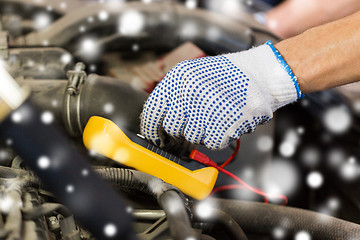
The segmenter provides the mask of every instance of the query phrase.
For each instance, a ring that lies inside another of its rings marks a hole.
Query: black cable
[[[132,189],[140,191],[144,193],[152,196],[159,201],[159,199],[164,193],[168,191],[173,190],[181,194],[183,194],[177,188],[172,185],[168,184],[164,182],[160,179],[153,176],[136,170],[121,168],[100,168],[95,170],[95,172],[100,175],[100,176],[111,184],[116,185],[121,188],[128,189]],[[186,198],[182,195],[183,199]]]

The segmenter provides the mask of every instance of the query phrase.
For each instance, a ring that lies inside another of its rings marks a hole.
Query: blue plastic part
[[[297,81],[297,78],[292,71],[290,67],[286,62],[285,60],[281,55],[278,50],[274,47],[273,43],[270,40],[266,42],[266,46],[267,44],[272,50],[278,61],[291,78],[297,91],[298,100],[304,97],[305,96],[301,91]]]

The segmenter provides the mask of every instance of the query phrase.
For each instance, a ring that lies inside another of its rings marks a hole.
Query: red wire
[[[255,188],[249,185],[235,175],[228,171],[220,167],[217,167],[218,170],[229,176],[237,181],[243,186],[247,189],[255,193],[264,197],[264,201],[265,203],[269,203],[268,195],[260,190],[260,189]]]
[[[280,198],[284,200],[282,204],[282,205],[286,205],[288,202],[288,200],[286,196],[282,195],[272,194],[266,193],[259,189],[253,187],[249,185],[245,182],[239,178],[235,175],[228,171],[222,168],[218,167],[217,169],[222,172],[231,177],[243,185],[244,187],[253,192],[264,197],[265,201],[265,203],[267,203],[269,202],[269,198]]]
[[[240,137],[237,141],[236,147],[233,153],[220,167],[223,168],[229,164],[236,156],[239,150],[241,142],[240,139]]]
[[[284,200],[282,204],[283,205],[287,205],[288,201],[287,197],[283,195],[271,194],[266,193],[261,190],[257,188],[255,188],[249,185],[241,179],[232,173],[222,168],[224,167],[221,166],[225,165],[225,166],[233,160],[238,150],[240,145],[240,141],[238,141],[237,144],[236,148],[234,152],[227,161],[220,166],[219,166],[213,161],[204,154],[196,150],[193,150],[190,155],[190,158],[197,161],[209,166],[214,167],[223,173],[229,176],[234,179],[240,183],[239,187],[233,187],[237,185],[227,185],[220,187],[213,191],[213,193],[218,191],[237,188],[241,188],[243,187],[259,195],[264,197],[264,201],[265,203],[269,203],[269,198],[280,198]]]
[[[233,189],[244,189],[244,186],[237,184],[232,184],[228,185],[225,185],[218,187],[212,190],[214,191],[211,192],[211,196],[212,195],[220,191],[228,190]]]

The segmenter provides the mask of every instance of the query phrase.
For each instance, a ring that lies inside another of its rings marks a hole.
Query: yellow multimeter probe
[[[212,190],[215,184],[218,174],[218,170],[212,167],[208,167],[195,161],[187,161],[172,155],[160,149],[134,133],[129,133],[125,134],[115,123],[107,119],[93,115],[89,120],[84,130],[83,139],[85,146],[90,150],[114,160],[120,163],[157,177],[170,184],[174,185],[184,193],[196,199],[200,200],[206,198]]]

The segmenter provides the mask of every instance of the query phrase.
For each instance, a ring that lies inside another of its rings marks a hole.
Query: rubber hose
[[[105,168],[101,169],[96,169],[95,171],[104,179],[110,183],[110,184],[119,186],[121,188],[130,189],[134,189],[154,197],[156,198],[157,197],[154,193],[148,186],[148,185],[141,177],[137,177],[134,175],[134,171],[128,169],[118,168]]]
[[[167,191],[172,190],[176,191],[179,193],[181,192],[175,187],[169,184],[164,182],[160,179],[148,174],[135,170],[120,168],[101,168],[94,171],[99,174],[102,178],[106,180],[111,184],[117,185],[123,188],[135,189],[139,191],[143,192],[154,197],[159,201],[159,197]]]
[[[176,240],[192,239],[193,240],[199,239],[199,238],[191,227],[190,220],[185,208],[183,201],[177,192],[173,191],[166,191],[160,198],[159,203],[165,212],[169,223],[170,232],[172,237]]]
[[[189,217],[184,205],[183,196],[177,188],[151,175],[135,170],[116,168],[104,168],[95,170],[101,177],[113,184],[128,188],[132,188],[143,192],[149,194],[157,199],[159,204],[165,212],[169,223],[169,226],[172,237],[179,240],[186,239],[198,239],[191,227]]]
[[[289,236],[294,235],[300,231],[307,231],[311,236],[313,240],[317,239],[326,240],[353,239],[360,239],[360,225],[311,211],[290,207],[259,203],[234,200],[218,199],[213,199],[213,203],[215,207],[227,213],[234,218],[237,223],[243,228],[245,232],[272,235],[275,228],[281,228]]]
[[[223,211],[213,208],[211,210],[211,216],[207,217],[202,217],[201,214],[199,215],[197,210],[193,208],[192,211],[194,214],[194,220],[207,223],[214,223],[214,224],[223,226],[225,229],[230,235],[232,240],[248,240],[247,236],[246,235],[243,230],[231,216]]]

